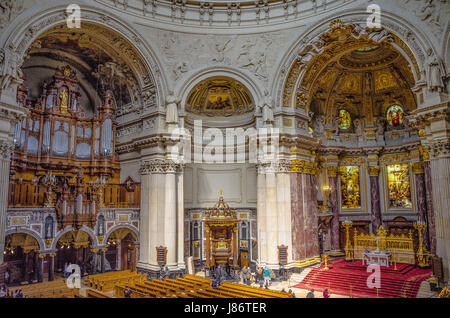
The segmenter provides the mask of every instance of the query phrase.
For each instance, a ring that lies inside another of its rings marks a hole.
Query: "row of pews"
[[[134,282],[140,282],[146,280],[146,275],[141,273],[137,273],[129,270],[120,271],[110,272],[88,276],[85,282],[88,287],[104,292],[112,291],[115,285],[123,283],[126,284],[130,284]]]
[[[131,292],[131,298],[292,298],[291,294],[283,292],[252,287],[236,283],[224,282],[216,289],[211,288],[211,279],[191,275],[187,275],[183,278],[179,277],[175,279],[167,279],[163,281],[155,279],[151,281],[143,280],[140,281],[136,280],[132,282],[122,282],[115,285],[114,292],[114,297],[124,297],[125,290],[129,288]]]
[[[10,290],[13,294],[17,290],[21,290],[25,298],[73,298],[79,296],[79,289],[74,289],[68,288],[65,280],[57,280],[55,281],[45,282],[33,284],[14,287],[11,287]]]

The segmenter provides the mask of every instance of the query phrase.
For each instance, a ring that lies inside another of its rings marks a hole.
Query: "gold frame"
[[[401,160],[397,162],[382,162],[382,176],[383,180],[382,187],[383,185],[384,208],[384,212],[386,213],[395,212],[393,213],[404,212],[410,212],[415,213],[417,210],[415,192],[415,181],[414,174],[411,163],[408,161]],[[394,165],[396,164],[406,164],[408,167],[410,179],[410,188],[412,207],[410,208],[389,208],[388,176],[387,167],[389,165]]]
[[[342,208],[341,184],[341,180],[340,173],[338,173],[338,181],[337,179],[338,187],[338,201],[339,213],[343,213],[350,212],[348,213],[357,212],[364,212],[369,213],[368,207],[367,192],[366,164],[365,160],[362,158],[357,158],[361,162],[349,162],[348,159],[346,161],[345,159],[340,162],[338,168],[342,166],[357,166],[359,169],[360,188],[361,208],[345,209]]]

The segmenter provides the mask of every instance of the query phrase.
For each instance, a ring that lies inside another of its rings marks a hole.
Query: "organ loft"
[[[21,288],[24,297],[169,298],[278,297],[434,298],[448,297],[450,277],[449,96],[450,90],[449,1],[397,1],[331,0],[208,1],[79,0],[81,26],[68,25],[66,1],[0,1],[0,297],[15,297]],[[375,266],[381,271],[383,286],[374,288],[367,285],[368,269]],[[379,8],[382,19],[367,23],[370,12],[376,15]],[[78,276],[80,288],[66,285]]]

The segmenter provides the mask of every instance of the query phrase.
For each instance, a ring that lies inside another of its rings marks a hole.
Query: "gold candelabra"
[[[423,242],[423,237],[422,232],[426,227],[426,223],[422,221],[418,221],[414,224],[414,228],[418,231],[419,237],[419,245],[417,253],[418,265],[420,267],[428,267],[429,259],[428,253],[426,253]]]
[[[349,232],[352,225],[352,221],[348,220],[345,220],[342,224],[346,230],[346,236],[345,255],[345,260],[348,261],[353,260],[352,249],[352,248],[350,240],[350,234]]]

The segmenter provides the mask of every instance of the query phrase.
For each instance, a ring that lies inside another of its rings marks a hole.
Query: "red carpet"
[[[362,261],[346,262],[343,257],[332,260],[329,271],[323,271],[323,266],[314,269],[306,276],[302,282],[294,286],[295,288],[310,289],[321,292],[327,287],[332,294],[336,294],[350,296],[350,286],[352,289],[351,296],[363,298],[377,298],[377,288],[371,289],[367,287],[367,279],[372,273],[366,271],[368,266],[362,264]],[[430,277],[432,272],[431,269],[421,269],[408,264],[397,264],[397,270],[395,270],[393,265],[389,267],[381,267],[381,287],[379,290],[378,297],[383,298],[416,298],[421,282]]]

